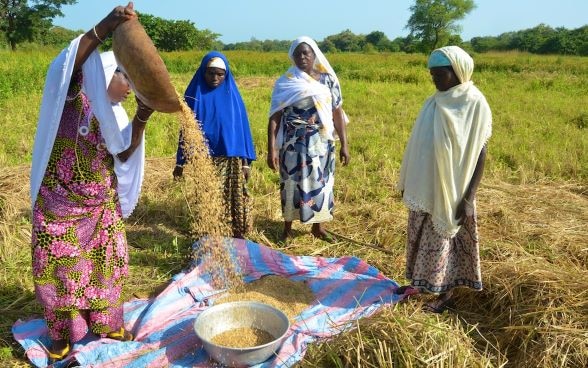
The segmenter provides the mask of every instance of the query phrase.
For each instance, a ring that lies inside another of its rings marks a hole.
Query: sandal
[[[113,331],[106,334],[108,338],[120,341],[132,341],[134,338],[133,334],[129,331],[125,330],[123,326],[117,331]]]
[[[70,352],[70,345],[68,342],[67,345],[62,349],[53,353],[51,350],[47,349],[47,352],[50,365],[51,364],[55,363],[55,362],[63,360]]]
[[[453,308],[454,302],[451,296],[447,296],[441,295],[436,300],[427,303],[423,305],[423,310],[433,313],[437,314],[441,314],[447,310]]]

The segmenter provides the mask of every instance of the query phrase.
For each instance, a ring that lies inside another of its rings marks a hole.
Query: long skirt
[[[451,237],[444,237],[434,230],[430,214],[420,211],[409,211],[406,273],[406,278],[411,280],[411,285],[422,290],[433,293],[444,293],[456,287],[464,286],[477,290],[481,290],[482,286],[479,251],[479,241],[475,208],[470,212],[455,236]]]
[[[38,195],[33,208],[32,253],[33,280],[38,301],[42,304],[51,339],[77,341],[83,338],[89,330],[99,335],[118,330],[123,324],[123,315],[121,293],[128,270],[128,254],[125,230],[116,188],[113,157],[105,150],[97,120],[88,118],[89,105],[83,94],[75,93],[81,88],[81,84],[74,84],[71,95],[76,97],[66,101],[61,123]],[[83,124],[87,128],[85,132],[80,128]]]
[[[333,141],[323,139],[320,135],[316,125],[298,124],[289,124],[285,130],[284,144],[279,152],[280,172],[280,191],[283,220],[288,222],[299,220],[303,223],[320,223],[333,220],[334,203],[333,190],[335,176],[335,147]]]
[[[238,157],[228,157],[220,156],[218,157],[213,157],[213,161],[221,178],[223,187],[223,198],[226,218],[230,220],[233,237],[238,238],[244,238],[251,228],[251,200],[247,190],[246,182],[243,177],[242,160]]]

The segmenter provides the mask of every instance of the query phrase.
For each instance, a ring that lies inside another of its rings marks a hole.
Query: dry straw
[[[484,335],[495,344],[513,366],[546,367],[588,367],[588,272],[549,263],[543,258],[528,255],[519,259],[487,264],[486,290],[480,295],[467,294],[460,300],[466,313],[462,315],[472,323],[476,323]]]
[[[397,305],[356,323],[356,328],[320,345],[310,345],[301,367],[563,367],[588,367],[588,266],[587,262],[588,244],[588,187],[572,183],[551,182],[517,185],[486,178],[480,189],[478,202],[484,290],[479,293],[464,291],[457,294],[457,312],[439,316],[422,313],[420,307],[425,298],[419,298]],[[41,311],[34,298],[30,273],[30,209],[28,190],[28,166],[0,168],[0,282],[7,294],[0,296],[0,345],[12,350],[15,357],[3,363],[7,366],[28,366],[21,350],[12,339],[10,329],[15,320]],[[377,267],[386,275],[402,282],[405,213],[397,198],[352,205],[340,200],[339,213],[354,214],[331,224],[333,230],[366,243],[380,243],[399,254],[395,256],[343,241],[335,244],[319,242],[306,235],[300,235],[288,249],[288,253],[333,256],[356,255]],[[142,231],[144,219],[158,225],[158,232],[181,234],[184,228],[178,221],[179,209],[170,207],[181,202],[177,191],[170,190],[172,159],[148,159],[142,199],[127,227],[130,234]],[[277,193],[258,193],[252,187],[257,203],[254,214],[258,221],[251,239],[282,249],[267,231],[272,214],[280,208]],[[148,265],[132,268],[128,285],[155,284],[162,274],[141,272]],[[141,255],[141,251],[131,248],[132,253]],[[347,191],[342,181],[341,192]],[[259,180],[255,171],[253,181]],[[375,225],[381,233],[372,230]]]
[[[479,351],[472,336],[476,332],[472,327],[465,329],[457,318],[444,318],[423,314],[419,309],[420,304],[411,303],[388,308],[375,316],[357,321],[354,329],[315,347],[311,348],[304,360],[304,367],[323,367],[327,366],[344,367],[367,367],[371,368],[390,367],[467,367],[478,368],[499,366],[494,356],[497,352],[493,347],[490,351]]]
[[[420,309],[423,297],[397,305],[356,323],[355,330],[346,332],[323,344],[310,346],[300,367],[489,367],[584,367],[588,365],[588,295],[586,254],[588,250],[588,218],[588,192],[587,187],[571,183],[542,183],[515,185],[496,180],[484,180],[479,192],[479,215],[484,289],[481,293],[460,292],[456,302],[457,312],[440,316],[425,314]],[[28,366],[21,350],[13,346],[10,329],[14,321],[40,311],[34,298],[30,273],[30,222],[26,220],[30,213],[28,178],[29,166],[0,168],[0,226],[1,284],[6,291],[19,290],[0,299],[0,318],[1,338],[17,357],[9,361],[6,366]],[[339,212],[356,214],[345,221],[332,222],[332,230],[373,245],[380,239],[392,239],[381,242],[399,255],[394,256],[350,243],[325,244],[302,234],[287,252],[299,254],[322,254],[328,256],[356,255],[374,265],[387,275],[401,282],[404,246],[401,233],[406,215],[405,210],[393,199],[381,202],[350,207],[342,201]],[[182,214],[174,206],[185,200],[170,188],[173,159],[148,159],[141,201],[128,225],[129,234],[140,232],[145,221],[159,225],[157,231],[180,235],[184,230],[176,218]],[[278,195],[255,195],[261,206],[254,208],[255,216],[265,218],[279,207]],[[367,230],[356,224],[371,221],[370,210],[390,224],[391,230],[382,229],[381,234],[370,237]],[[131,270],[129,285],[157,283],[143,268],[150,269],[146,264]],[[280,248],[265,236],[267,228],[259,223],[252,233],[252,240]],[[131,253],[144,252],[131,247]]]

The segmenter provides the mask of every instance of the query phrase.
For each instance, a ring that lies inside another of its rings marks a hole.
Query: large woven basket
[[[122,22],[113,33],[113,50],[118,62],[125,70],[130,79],[134,91],[143,102],[154,110],[167,113],[176,112],[181,109],[177,93],[172,84],[166,67],[156,48],[137,18]]]

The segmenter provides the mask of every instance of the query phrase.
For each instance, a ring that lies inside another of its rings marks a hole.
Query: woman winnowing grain
[[[36,295],[43,307],[51,341],[48,352],[50,362],[61,360],[69,354],[72,344],[82,339],[89,330],[94,334],[120,340],[131,340],[133,335],[124,328],[121,293],[128,270],[128,256],[125,229],[122,218],[130,215],[137,202],[143,177],[144,159],[144,125],[154,111],[137,99],[138,108],[131,123],[121,104],[131,92],[125,72],[119,70],[113,52],[99,54],[96,48],[118,25],[136,17],[132,2],[125,7],[117,7],[91,30],[76,39],[54,59],[48,70],[33,151],[31,179],[33,277]]]

